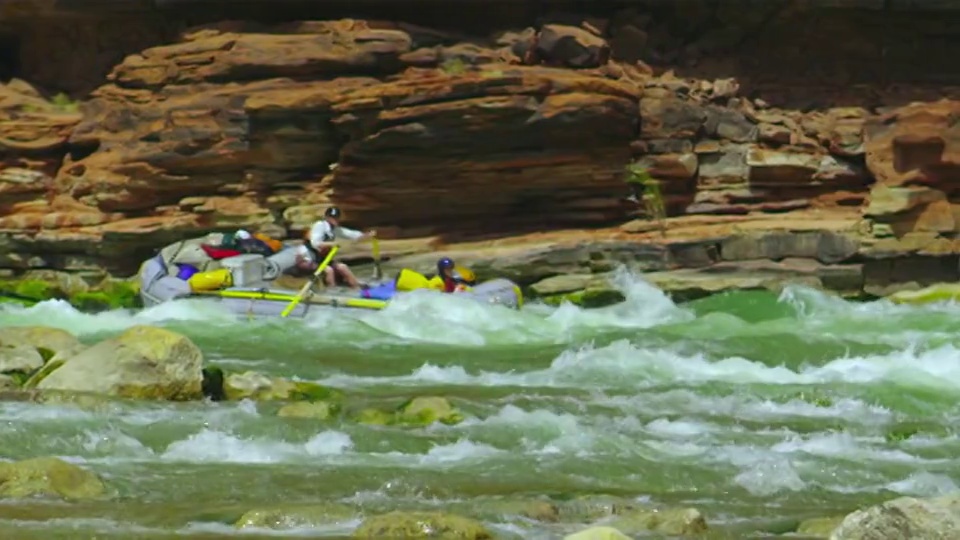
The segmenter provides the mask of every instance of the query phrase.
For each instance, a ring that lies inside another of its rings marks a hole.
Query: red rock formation
[[[654,73],[642,60],[661,48],[663,38],[632,16],[611,21],[569,21],[468,42],[439,31],[402,24],[349,20],[263,24],[229,22],[194,28],[171,43],[125,56],[77,113],[57,108],[30,91],[8,84],[0,108],[7,119],[0,127],[5,169],[0,172],[0,227],[10,248],[0,266],[87,269],[101,264],[128,273],[155,247],[183,235],[215,229],[276,225],[296,236],[331,203],[342,205],[352,225],[378,227],[388,239],[441,235],[447,240],[522,231],[604,226],[622,222],[631,208],[622,202],[624,165],[635,158],[662,182],[670,214],[739,214],[862,204],[872,179],[864,167],[863,124],[874,126],[869,144],[883,149],[888,120],[875,121],[865,108],[832,108],[804,114],[741,96],[739,82],[729,78],[707,81]],[[929,144],[915,143],[898,159],[927,176],[953,174],[930,156]],[[944,205],[938,203],[923,227],[946,232]],[[889,184],[881,161],[870,150],[871,170]],[[939,116],[930,129],[952,130],[947,112]],[[924,115],[903,112],[904,132]]]
[[[879,238],[889,237],[902,238],[909,236],[922,244],[930,244],[939,238],[952,240],[956,233],[960,232],[960,196],[960,101],[941,100],[933,103],[915,103],[870,120],[866,127],[867,165],[877,181],[871,192],[870,201],[864,213],[871,219],[873,235]]]

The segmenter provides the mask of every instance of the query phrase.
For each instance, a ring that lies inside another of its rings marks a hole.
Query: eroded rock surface
[[[213,230],[268,228],[296,238],[332,202],[344,208],[349,225],[379,228],[387,257],[445,249],[470,251],[458,241],[601,227],[590,239],[543,243],[531,236],[513,262],[490,262],[488,269],[529,284],[569,271],[582,275],[603,274],[619,261],[640,259],[645,270],[701,269],[746,259],[737,234],[699,237],[702,246],[682,246],[644,230],[615,229],[637,209],[624,201],[623,169],[629,162],[641,165],[660,183],[667,213],[673,220],[702,215],[716,226],[729,217],[783,216],[785,222],[841,213],[859,222],[849,242],[825,261],[817,255],[816,283],[879,295],[904,281],[920,285],[957,275],[955,197],[948,181],[956,174],[956,101],[938,100],[949,88],[910,94],[923,101],[895,109],[877,105],[902,102],[911,89],[865,89],[837,81],[869,80],[870,61],[883,57],[886,74],[909,78],[917,66],[873,49],[876,39],[846,14],[775,1],[761,8],[619,10],[605,18],[546,12],[537,27],[520,25],[520,10],[489,18],[469,32],[398,22],[344,18],[333,4],[329,20],[276,23],[207,21],[189,28],[167,10],[150,20],[135,10],[103,16],[98,45],[89,51],[87,34],[64,27],[69,18],[38,19],[23,36],[26,60],[45,43],[70,38],[78,42],[77,67],[70,74],[76,87],[97,88],[80,103],[14,78],[0,88],[0,267],[18,273],[37,268],[130,275],[160,245]],[[851,62],[818,63],[810,24],[849,36]],[[924,15],[911,12],[881,44],[907,39],[918,28],[949,28],[956,14]],[[762,249],[764,259],[812,258],[803,239],[765,241],[791,249]],[[0,12],[0,20],[21,24],[59,8],[24,1],[33,8]],[[832,98],[797,110],[782,107],[801,94],[816,96],[816,81],[829,81]],[[806,86],[774,89],[769,81],[803,72]],[[767,72],[732,59],[730,53],[749,50]],[[36,81],[51,82],[50,67],[27,70]],[[145,28],[123,42],[113,27]],[[679,36],[670,22],[683,19],[687,35]],[[795,231],[761,220],[788,237]],[[868,9],[857,17],[883,16]]]

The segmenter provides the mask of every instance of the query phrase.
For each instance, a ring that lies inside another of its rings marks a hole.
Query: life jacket
[[[453,293],[457,288],[460,282],[456,278],[452,277],[440,276],[443,286],[443,292],[448,293]]]

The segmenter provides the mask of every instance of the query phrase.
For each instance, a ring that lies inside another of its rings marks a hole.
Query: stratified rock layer
[[[606,271],[637,243],[660,242],[643,226],[614,229],[637,209],[624,201],[623,168],[638,163],[660,182],[668,216],[703,216],[715,224],[735,216],[820,215],[855,221],[862,207],[867,220],[843,230],[853,247],[816,264],[862,266],[850,283],[884,285],[901,271],[861,260],[892,253],[932,258],[954,253],[955,218],[950,180],[956,173],[954,140],[956,101],[918,103],[877,115],[870,107],[832,107],[805,113],[774,107],[762,99],[743,97],[738,79],[698,80],[677,75],[682,69],[655,74],[649,66],[709,57],[719,44],[669,55],[669,41],[653,22],[627,10],[610,19],[550,15],[539,28],[496,32],[484,39],[403,23],[349,19],[276,23],[219,22],[175,32],[167,26],[135,43],[168,42],[119,58],[90,99],[78,105],[62,98],[50,100],[24,82],[13,80],[0,91],[0,143],[5,151],[0,172],[0,267],[20,271],[37,268],[129,274],[158,247],[181,237],[242,227],[298,236],[331,203],[344,208],[349,226],[378,228],[387,254],[409,254],[451,243],[531,232],[611,227],[592,236],[593,248],[570,253],[608,254],[573,264],[574,270]],[[768,250],[736,250],[737,240],[728,234],[699,239],[711,249],[669,247],[670,258],[649,270],[722,264],[765,257]],[[771,252],[812,252],[800,237],[763,244],[804,246]],[[517,278],[528,283],[557,274],[560,267]],[[781,228],[784,234],[817,229],[809,225]],[[771,6],[760,19],[782,16]]]

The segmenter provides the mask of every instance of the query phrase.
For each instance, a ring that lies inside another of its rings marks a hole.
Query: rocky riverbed
[[[565,497],[518,492],[506,498],[477,495],[468,503],[449,501],[443,505],[387,509],[371,500],[361,504],[330,500],[284,501],[245,506],[225,492],[223,500],[192,504],[190,508],[159,502],[161,510],[136,510],[139,517],[115,515],[114,507],[132,512],[131,502],[122,500],[135,488],[120,468],[105,476],[76,461],[56,456],[37,456],[0,464],[0,497],[7,499],[0,512],[0,527],[6,527],[4,520],[17,519],[30,530],[46,516],[60,520],[121,519],[141,527],[144,538],[162,537],[155,530],[197,521],[251,532],[273,529],[282,534],[311,530],[364,538],[413,538],[428,537],[471,539],[563,537],[567,540],[616,540],[656,534],[693,538],[733,538],[748,532],[730,522],[716,519],[698,508],[650,504],[612,493]],[[291,430],[346,429],[349,424],[383,430],[385,441],[405,433],[429,433],[433,425],[449,427],[492,420],[459,410],[447,397],[420,393],[405,399],[387,398],[393,405],[371,405],[370,398],[320,384],[241,369],[225,369],[207,362],[202,351],[190,338],[162,327],[134,325],[106,339],[80,341],[71,333],[51,326],[0,326],[0,372],[3,378],[2,409],[10,412],[17,403],[31,418],[22,427],[36,423],[43,408],[57,414],[95,415],[112,410],[125,415],[146,405],[155,412],[193,402],[185,414],[217,415],[222,403],[245,403],[251,413],[271,417]],[[900,497],[844,515],[830,515],[804,520],[772,520],[761,526],[761,531],[796,538],[846,540],[873,538],[936,538],[960,528],[955,518],[956,494],[931,498]],[[221,440],[221,448],[207,448],[204,452],[232,452]],[[125,445],[114,437],[95,444]],[[0,429],[0,438],[13,435]],[[59,534],[54,526],[45,535]]]

